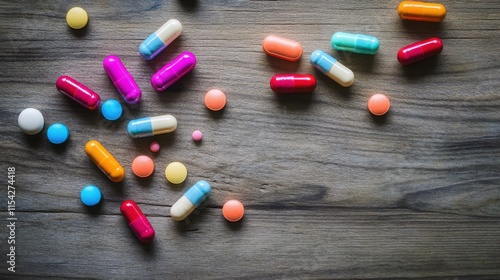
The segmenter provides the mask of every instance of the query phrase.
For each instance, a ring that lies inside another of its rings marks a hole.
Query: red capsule
[[[413,43],[404,47],[399,50],[397,56],[398,60],[401,64],[406,65],[414,63],[422,60],[432,56],[438,55],[443,50],[443,45],[442,41],[438,38],[432,38]]]
[[[137,205],[133,200],[125,200],[121,205],[120,210],[127,220],[129,226],[135,234],[139,240],[143,243],[150,243],[153,239],[155,235],[155,232],[152,226],[146,217]]]
[[[56,82],[56,88],[61,92],[85,107],[90,110],[94,110],[97,109],[100,103],[100,96],[96,93],[84,85],[80,83],[74,79],[68,76],[60,76]]]
[[[314,76],[309,74],[277,74],[272,77],[270,81],[270,86],[272,90],[276,93],[310,93],[315,90],[316,84],[316,80]]]

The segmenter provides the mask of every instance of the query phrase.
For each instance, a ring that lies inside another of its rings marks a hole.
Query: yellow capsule
[[[446,16],[446,8],[442,4],[436,3],[431,3],[412,1],[404,1],[399,4],[397,11],[400,18],[406,20],[422,21],[433,22],[440,22],[444,20]]]
[[[124,169],[116,159],[96,140],[89,140],[85,146],[85,152],[100,169],[107,175],[110,180],[114,182],[118,182],[122,181],[125,175]]]

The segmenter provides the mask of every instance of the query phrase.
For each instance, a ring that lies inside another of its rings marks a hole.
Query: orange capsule
[[[96,140],[89,140],[85,146],[85,152],[100,169],[107,175],[110,180],[114,182],[118,182],[122,181],[125,175],[124,169],[116,159]]]
[[[301,57],[303,52],[302,47],[298,42],[285,38],[278,36],[272,35],[268,35],[264,40],[262,44],[263,49],[266,54],[275,57],[289,61],[293,62],[298,61]]]
[[[447,12],[445,7],[441,4],[437,3],[431,3],[412,1],[404,1],[399,4],[397,11],[400,18],[406,20],[420,21],[435,22],[440,22],[444,20]]]

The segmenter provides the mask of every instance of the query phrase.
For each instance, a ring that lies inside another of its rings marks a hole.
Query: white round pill
[[[29,135],[33,135],[38,133],[43,129],[44,125],[44,120],[43,116],[39,110],[32,108],[29,108],[25,109],[19,114],[18,119],[18,124],[19,126],[23,132]]]

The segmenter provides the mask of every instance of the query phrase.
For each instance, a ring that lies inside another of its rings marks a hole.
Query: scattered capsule
[[[135,104],[139,102],[142,94],[140,89],[135,81],[131,75],[127,70],[120,59],[116,56],[111,55],[106,57],[103,61],[103,67],[105,71],[111,80],[118,91],[124,99],[128,104]]]
[[[152,136],[172,132],[176,129],[177,125],[177,121],[175,117],[171,115],[162,115],[160,116],[143,118],[132,120],[128,123],[127,128],[129,135],[134,138],[138,138]]]
[[[437,3],[430,3],[415,1],[404,1],[399,4],[397,10],[398,14],[401,19],[408,20],[419,21],[436,22],[440,22],[444,20],[446,16],[447,12],[445,7],[441,4]]]
[[[142,57],[147,60],[151,60],[156,56],[164,49],[182,33],[182,24],[176,19],[170,19],[157,30],[153,33],[146,39],[142,42],[139,48],[139,52]]]
[[[93,110],[97,109],[100,103],[100,96],[96,93],[84,85],[80,83],[74,79],[68,76],[60,76],[56,82],[56,87],[58,91],[64,94],[88,109]]]
[[[152,86],[155,90],[159,91],[163,91],[172,85],[181,78],[188,73],[195,67],[196,63],[196,59],[195,55],[190,52],[183,52],[178,56],[159,70],[152,76],[151,81]]]
[[[331,41],[332,47],[337,50],[344,51],[348,51],[356,53],[365,54],[369,54],[373,55],[378,51],[380,44],[379,40],[375,37],[362,34],[356,34],[341,32],[337,32],[332,35]]]
[[[325,52],[320,50],[315,50],[311,55],[310,60],[313,65],[321,72],[329,77],[344,87],[348,87],[352,85],[354,81],[354,75],[352,71],[343,65],[334,58]]]
[[[316,80],[314,76],[309,74],[277,74],[272,77],[270,81],[270,86],[273,92],[278,93],[309,93],[313,92],[316,86]]]
[[[402,48],[398,51],[397,56],[398,60],[401,64],[406,65],[410,64],[426,59],[426,58],[440,54],[443,48],[443,42],[438,38],[430,38],[425,40],[413,43]]]
[[[193,185],[170,209],[170,215],[174,221],[182,221],[196,208],[207,198],[211,191],[211,188],[209,183],[203,180],[200,180]]]
[[[262,46],[264,51],[267,55],[293,62],[298,61],[301,57],[303,52],[301,44],[295,41],[285,38],[278,36],[273,35],[269,35],[263,40]]]
[[[122,181],[125,176],[125,172],[123,167],[120,164],[98,141],[94,140],[89,140],[86,145],[84,149],[86,153],[97,166],[107,175],[110,180],[114,182],[118,182]]]
[[[122,214],[123,214],[127,221],[129,226],[134,233],[141,243],[150,243],[154,239],[155,233],[154,229],[146,217],[136,203],[132,200],[126,200],[121,203],[120,210]]]

